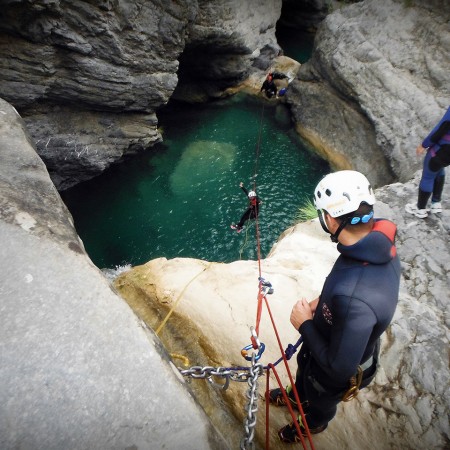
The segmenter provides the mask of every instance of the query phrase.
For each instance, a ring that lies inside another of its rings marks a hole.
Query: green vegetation
[[[296,223],[303,222],[313,219],[317,218],[317,211],[312,201],[308,199],[307,199],[305,203],[300,207],[299,208],[295,217]]]

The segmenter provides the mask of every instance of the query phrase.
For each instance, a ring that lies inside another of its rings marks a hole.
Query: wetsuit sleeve
[[[248,190],[244,187],[246,186],[241,186],[241,188],[245,194],[247,197],[248,195]]]
[[[338,305],[333,310],[331,333],[329,339],[324,339],[323,335],[318,330],[313,320],[304,321],[299,330],[314,359],[323,371],[334,381],[338,384],[344,384],[356,373],[357,367],[360,363],[377,320],[374,312],[361,300],[344,296],[333,297],[333,305]]]
[[[447,121],[442,123],[434,133],[429,136],[430,145],[439,143],[439,142],[450,130],[450,121]]]
[[[439,142],[439,141],[450,129],[450,106],[439,122],[433,129],[427,137],[423,140],[422,145],[424,148],[428,148],[435,144]]]

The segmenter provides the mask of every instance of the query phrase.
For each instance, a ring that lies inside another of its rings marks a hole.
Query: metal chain
[[[255,353],[252,354],[252,365],[250,368],[250,375],[247,380],[249,387],[246,395],[249,400],[247,406],[247,414],[244,423],[244,427],[245,435],[242,439],[240,445],[240,450],[254,449],[255,445],[253,441],[255,435],[256,419],[256,414],[258,410],[257,403],[257,399],[258,377],[263,374],[264,368],[261,363],[256,363]]]
[[[207,379],[213,386],[218,387],[224,390],[228,388],[230,381],[243,382],[247,382],[252,375],[251,370],[241,367],[232,368],[218,367],[217,368],[209,366],[201,367],[203,366],[192,366],[192,368],[186,369],[177,368],[184,377],[199,379]],[[213,377],[217,377],[224,378],[225,380],[224,384],[216,383],[213,379]]]

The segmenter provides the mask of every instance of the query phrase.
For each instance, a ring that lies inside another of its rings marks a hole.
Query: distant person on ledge
[[[442,206],[441,199],[445,181],[445,169],[450,163],[450,106],[439,122],[430,133],[416,149],[416,154],[419,156],[426,152],[423,164],[422,176],[420,182],[417,203],[410,203],[405,206],[405,211],[421,219],[428,217],[428,212],[435,214],[442,212]],[[431,196],[431,203],[429,208],[427,208],[427,203]]]
[[[260,92],[264,91],[265,95],[269,98],[273,98],[272,97],[277,95],[277,88],[274,82],[273,74],[269,73],[263,83],[261,87]]]

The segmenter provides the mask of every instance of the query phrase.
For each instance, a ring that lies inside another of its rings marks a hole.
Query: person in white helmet
[[[359,390],[367,386],[375,378],[381,336],[391,321],[397,306],[401,268],[395,245],[396,227],[391,221],[373,218],[375,197],[368,179],[360,172],[344,170],[327,175],[318,184],[314,192],[314,201],[323,229],[330,234],[332,241],[338,243],[337,248],[340,254],[325,282],[319,297],[313,301],[299,300],[293,307],[290,318],[291,324],[302,334],[303,342],[297,358],[298,367],[295,384],[311,435],[322,432],[336,413],[338,404],[355,396]],[[300,441],[295,424],[291,423],[280,429],[277,433],[283,442],[292,443]],[[287,405],[282,390],[278,388],[270,390],[269,401],[278,406]],[[288,401],[297,408],[293,389],[289,385],[286,390]],[[299,430],[306,436],[306,431],[299,415]]]
[[[257,218],[259,213],[259,207],[262,202],[260,200],[257,195],[255,191],[252,190],[248,191],[244,186],[243,182],[240,182],[239,187],[242,189],[249,200],[249,205],[237,225],[233,224],[232,223],[231,228],[235,230],[239,233],[242,231],[244,225],[248,220]]]

